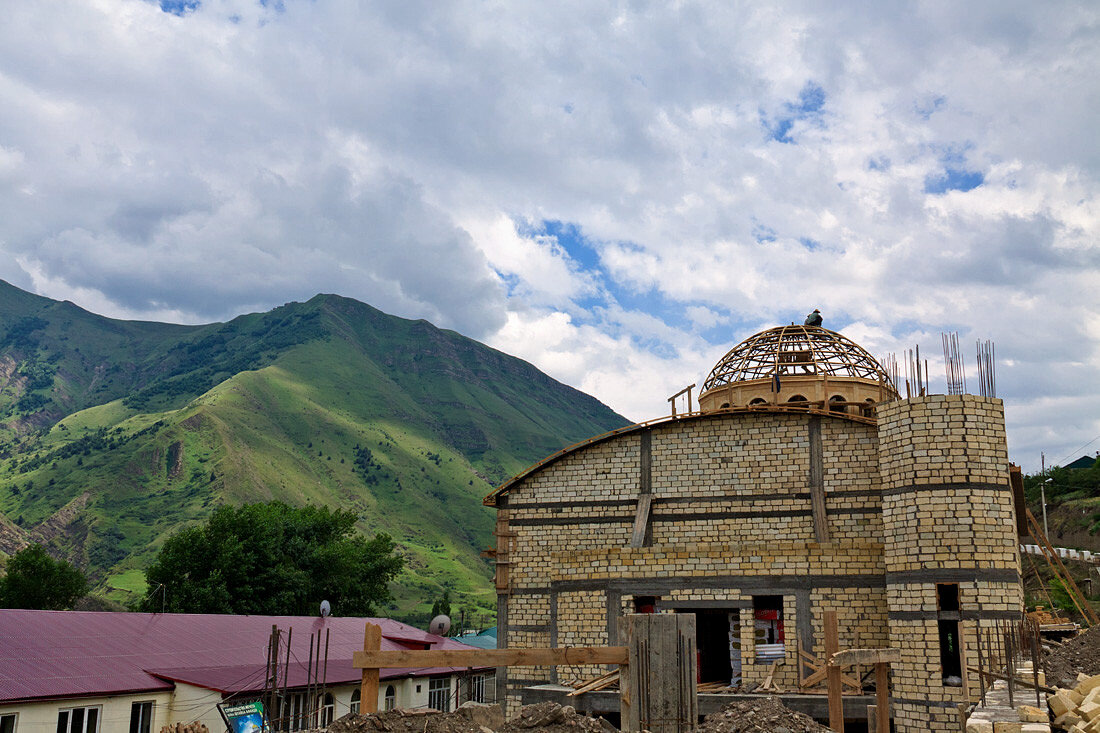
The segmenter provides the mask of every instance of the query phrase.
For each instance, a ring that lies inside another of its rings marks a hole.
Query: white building
[[[382,627],[382,649],[461,649],[470,647],[389,619],[75,612],[2,609],[0,613],[0,733],[110,733],[114,731],[157,733],[163,726],[199,721],[213,731],[226,730],[217,703],[238,703],[262,698],[270,683],[268,649],[273,627],[280,631],[277,705],[268,715],[281,721],[278,730],[297,730],[321,726],[351,711],[358,712],[361,671],[350,666],[353,652],[361,650],[366,622]],[[494,696],[491,672],[476,668],[382,669],[378,708],[431,708],[449,710],[468,699],[483,701]]]

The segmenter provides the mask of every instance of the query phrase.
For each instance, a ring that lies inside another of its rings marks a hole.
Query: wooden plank
[[[361,714],[376,713],[378,709],[379,668],[368,669],[364,667],[361,679],[361,689],[360,710]],[[367,622],[365,626],[363,651],[355,654],[377,654],[381,644],[381,627]]]
[[[895,663],[900,661],[901,656],[900,649],[894,648],[871,648],[867,649],[849,649],[836,652],[829,659],[829,664],[841,667],[863,664],[872,665],[880,663]]]
[[[828,664],[827,669],[827,681],[829,720],[829,727],[838,733],[844,733],[844,727],[841,670],[838,665]],[[824,614],[825,648],[825,659],[831,659],[839,650],[837,615],[835,610],[826,610]]]
[[[876,693],[875,718],[876,730],[882,733],[889,733],[890,727],[889,692],[889,666],[884,663],[877,663],[875,667]]]
[[[695,634],[695,614],[631,614],[623,617],[623,628],[630,661],[621,679],[622,699],[621,717],[623,730],[647,730],[656,733],[676,733],[694,730],[697,726],[698,704],[697,700]]]
[[[626,664],[628,659],[627,649],[623,647],[562,647],[558,648],[449,650],[387,650],[354,652],[353,657],[353,667],[365,669],[446,667],[485,667]]]
[[[574,690],[566,695],[572,697],[591,691],[595,691],[603,688],[618,681],[619,675],[619,670],[618,669],[605,673],[580,685]]]
[[[644,546],[645,538],[649,524],[650,512],[653,497],[652,494],[643,494],[639,496],[633,528],[630,546],[634,548],[639,548]]]
[[[1016,677],[1011,679],[1015,685],[1020,685],[1032,689],[1036,689],[1049,694],[1057,693],[1058,689],[1042,685],[1037,685],[1020,677]],[[969,671],[973,672],[987,678],[1002,680],[1010,680],[1009,676],[1000,673],[983,670],[973,667],[968,667]]]
[[[820,543],[830,542],[830,534],[826,509],[824,484],[823,453],[820,417],[814,416],[809,421],[810,466],[809,473],[809,485],[811,500],[812,517],[816,541]]]

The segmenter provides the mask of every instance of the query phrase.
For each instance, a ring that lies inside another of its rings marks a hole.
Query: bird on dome
[[[819,327],[822,326],[823,319],[818,309],[814,309],[814,311],[807,316],[805,320],[805,325],[810,326],[815,326]]]

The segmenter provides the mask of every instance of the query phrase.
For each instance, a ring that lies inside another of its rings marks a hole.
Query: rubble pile
[[[1100,728],[1100,673],[1092,676],[1080,674],[1076,685],[1071,689],[1059,688],[1057,692],[1047,697],[1050,710],[1054,717],[1054,727],[1074,733],[1092,732]]]
[[[777,697],[767,697],[759,699],[733,702],[725,706],[718,712],[705,716],[703,723],[699,730],[705,733],[830,733],[829,728],[816,722],[808,716],[790,709],[783,705]]]
[[[582,732],[605,733],[617,733],[617,729],[605,720],[590,717],[577,713],[571,706],[561,706],[551,701],[523,707],[518,716],[505,723],[500,706],[466,703],[453,713],[401,709],[365,715],[349,714],[333,722],[327,729],[327,733],[373,733],[380,731],[395,733],[526,733],[577,733]]]
[[[1059,646],[1051,648],[1044,646],[1042,665],[1047,679],[1054,685],[1071,688],[1077,685],[1077,674],[1093,675],[1100,674],[1100,625],[1087,630]]]

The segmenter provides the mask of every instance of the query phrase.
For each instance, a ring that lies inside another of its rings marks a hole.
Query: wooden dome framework
[[[818,326],[792,325],[761,331],[736,346],[721,359],[708,376],[702,387],[702,393],[730,384],[774,377],[823,375],[829,377],[846,377],[869,380],[880,383],[896,393],[896,389],[889,375],[876,359],[860,346],[839,333]]]

